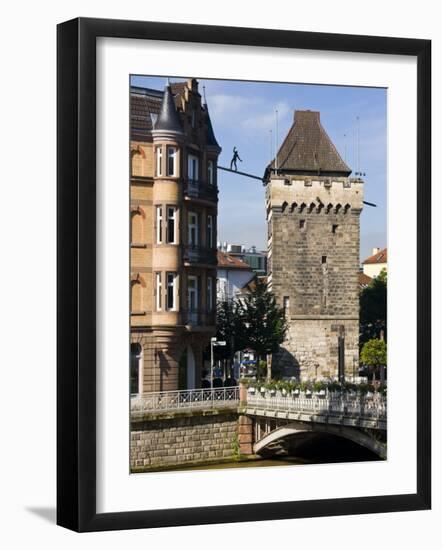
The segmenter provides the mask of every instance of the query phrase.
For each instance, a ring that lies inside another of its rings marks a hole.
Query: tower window
[[[167,150],[167,175],[170,176],[177,176],[177,148],[175,147],[168,147]]]
[[[322,256],[322,264],[326,264],[327,262],[327,256],[323,255],[325,256]]]
[[[172,244],[176,244],[176,214],[177,210],[176,207],[167,207],[167,242]]]
[[[167,310],[176,310],[176,285],[177,273],[167,273]]]
[[[300,229],[304,229],[305,227],[305,220],[300,220],[299,223],[299,227]]]
[[[161,244],[162,242],[162,224],[163,220],[162,213],[162,206],[157,206],[156,209],[156,222],[157,228],[156,226],[157,240],[157,244]]]
[[[332,227],[332,233],[335,234],[336,234],[338,227],[338,225],[337,224],[333,224]]]
[[[157,272],[156,275],[156,308],[159,312],[162,308],[162,283],[161,272]]]
[[[156,175],[158,176],[162,176],[162,150],[161,146],[157,146],[159,147],[156,147]]]

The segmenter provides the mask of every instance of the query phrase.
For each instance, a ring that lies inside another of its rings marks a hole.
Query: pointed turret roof
[[[329,174],[347,176],[351,173],[351,169],[343,160],[320,122],[320,113],[316,111],[308,111],[296,110],[294,114],[294,121],[278,152],[277,159],[277,165],[278,171],[293,173],[319,173],[323,175]],[[275,169],[275,159],[270,163],[270,168]]]
[[[175,104],[170,84],[167,85],[164,92],[162,100],[160,112],[156,121],[154,128],[154,132],[165,132],[177,134],[182,134],[183,130]]]
[[[211,121],[211,120],[208,109],[207,104],[205,104],[206,119],[207,125],[207,134],[206,143],[208,147],[216,148],[221,150],[221,149],[216,139]]]

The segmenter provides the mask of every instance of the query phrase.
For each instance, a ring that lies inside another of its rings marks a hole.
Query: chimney
[[[379,253],[380,252],[380,248],[376,247],[375,246],[372,250],[372,255],[375,255]]]

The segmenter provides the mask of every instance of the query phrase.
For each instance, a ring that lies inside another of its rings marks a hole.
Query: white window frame
[[[163,156],[162,151],[162,146],[156,146],[155,150],[156,156],[156,175],[158,176],[162,176],[162,160]]]
[[[178,176],[177,167],[177,148],[173,146],[167,146],[167,176],[174,177]],[[170,159],[172,159],[172,172],[170,169]]]
[[[208,311],[211,312],[213,311],[213,278],[211,277],[207,277],[207,294],[206,298],[207,306]]]
[[[206,237],[208,249],[209,248],[213,248],[213,229],[214,229],[213,225],[214,219],[213,215],[209,214],[208,216],[207,214],[207,239]]]
[[[162,244],[163,240],[163,206],[161,205],[157,205],[156,208],[156,243],[158,244]]]
[[[167,224],[166,239],[168,244],[177,244],[177,206],[167,206],[166,215],[167,220]],[[170,221],[174,222],[173,223],[173,240],[170,239]],[[172,211],[172,216],[169,215]]]
[[[156,272],[156,310],[161,312],[162,308],[162,273],[160,272]]]
[[[214,161],[209,159],[207,167],[208,182],[210,185],[214,185],[215,182],[214,177]]]
[[[195,155],[194,155],[190,153],[188,155],[188,179],[194,181],[198,181],[199,175],[199,158]]]
[[[188,212],[188,242],[189,246],[198,246],[199,242],[199,218],[197,213],[195,212]],[[192,229],[195,229],[195,240],[193,243],[191,237],[192,233]],[[191,220],[194,215],[195,217],[196,222],[195,223],[191,222]]]
[[[167,272],[166,278],[167,292],[166,308],[170,311],[177,311],[177,272]],[[171,306],[169,296],[169,289],[172,288],[172,298],[173,302]]]

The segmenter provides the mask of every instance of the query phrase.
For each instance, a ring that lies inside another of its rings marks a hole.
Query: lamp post
[[[210,382],[211,390],[213,390],[213,375],[214,359],[213,354],[214,356],[213,348],[216,346],[225,346],[227,342],[223,341],[217,341],[216,337],[212,337],[211,340],[211,357],[210,378]]]

